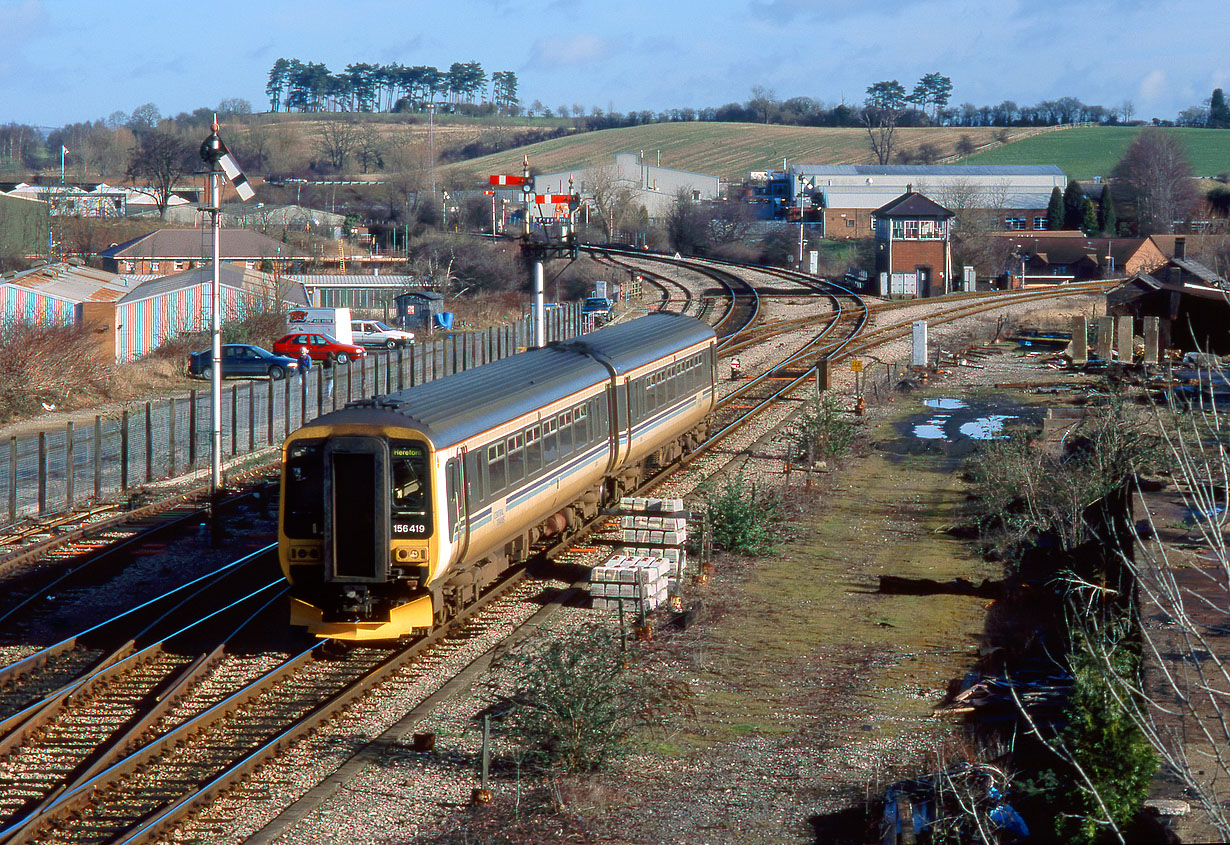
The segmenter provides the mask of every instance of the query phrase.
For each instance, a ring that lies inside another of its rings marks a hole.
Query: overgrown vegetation
[[[1053,815],[1055,835],[1063,842],[1095,844],[1115,840],[1114,831],[1123,832],[1132,822],[1147,796],[1159,763],[1146,738],[1131,718],[1128,703],[1138,695],[1140,664],[1139,649],[1131,644],[1125,621],[1081,632],[1067,660],[1074,684],[1066,709],[1067,724],[1053,742],[1061,757],[1056,766],[1041,773],[1029,790],[1043,797]]]
[[[497,692],[492,710],[498,715],[498,731],[516,745],[518,764],[540,771],[581,773],[601,770],[625,748],[633,731],[647,723],[662,693],[648,679],[626,665],[617,636],[601,628],[590,628],[565,639],[530,643],[502,657],[503,668],[510,679],[509,688]]]
[[[1090,411],[1080,425],[1064,438],[1062,453],[1052,453],[1023,432],[987,444],[968,464],[969,475],[974,484],[974,519],[988,545],[1008,554],[1044,536],[1052,537],[1066,551],[1092,539],[1085,510],[1138,474],[1153,471],[1161,460],[1160,445],[1151,421],[1118,396]]]
[[[85,326],[44,326],[26,320],[6,325],[0,333],[0,424],[38,413],[45,407],[60,406],[80,398],[105,399],[110,397],[116,370],[102,350],[94,350],[94,333]]]
[[[714,549],[755,556],[768,553],[775,544],[777,537],[775,526],[780,514],[780,503],[774,495],[761,490],[754,484],[747,483],[741,470],[735,476],[727,478],[720,486],[705,482],[699,489]]]
[[[839,400],[830,392],[809,402],[787,429],[786,436],[796,456],[805,459],[809,467],[819,460],[834,460],[842,457],[848,453],[856,435],[856,426],[841,408]]]

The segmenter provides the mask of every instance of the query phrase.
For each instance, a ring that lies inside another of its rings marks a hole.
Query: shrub
[[[780,512],[780,505],[777,499],[758,490],[755,484],[745,484],[742,471],[718,488],[707,482],[700,489],[714,549],[750,555],[767,554],[775,542],[774,528]]]
[[[847,454],[855,438],[856,429],[854,423],[842,414],[837,398],[827,393],[809,403],[787,430],[787,436],[794,448],[795,454],[805,458],[809,465],[818,459],[830,460],[839,458]]]
[[[500,731],[519,745],[523,762],[537,768],[575,772],[599,771],[622,749],[633,730],[646,723],[656,696],[648,681],[626,668],[617,638],[604,630],[592,629],[567,639],[529,644],[506,655],[501,662],[513,677],[510,691],[497,696],[495,707]]]
[[[41,412],[41,404],[63,406],[81,399],[109,398],[114,379],[115,365],[102,351],[95,348],[93,331],[86,326],[49,326],[23,321],[6,325],[0,335],[0,423]]]
[[[1123,625],[1111,625],[1105,630],[1078,633],[1068,661],[1074,682],[1065,713],[1068,722],[1054,743],[1066,761],[1042,772],[1031,784],[1021,787],[1025,794],[1044,799],[1060,841],[1092,844],[1110,840],[1110,820],[1121,832],[1131,823],[1146,798],[1159,764],[1152,748],[1127,711],[1138,690],[1139,654],[1124,635]]]

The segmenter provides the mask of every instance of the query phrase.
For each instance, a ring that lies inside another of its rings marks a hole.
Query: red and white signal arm
[[[549,194],[547,195],[535,195],[535,201],[540,204],[545,204],[570,205],[572,202],[573,195],[567,194]]]
[[[526,177],[518,175],[489,175],[489,184],[494,185],[506,185],[510,186],[523,185],[527,182]]]

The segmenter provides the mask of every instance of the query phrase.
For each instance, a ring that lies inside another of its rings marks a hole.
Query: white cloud
[[[1138,87],[1138,98],[1146,105],[1153,103],[1161,99],[1169,93],[1166,72],[1160,69],[1155,69],[1146,75]]]
[[[612,53],[609,43],[603,39],[593,34],[586,33],[567,38],[539,39],[535,41],[531,50],[530,63],[542,67],[576,66],[604,60]]]

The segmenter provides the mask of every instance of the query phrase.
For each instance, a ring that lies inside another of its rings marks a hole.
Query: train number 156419
[[[392,526],[392,533],[398,535],[402,535],[427,534],[427,526],[423,524],[394,523]]]

